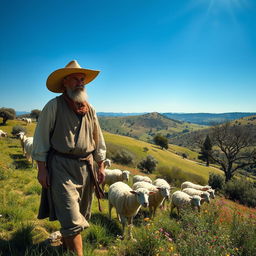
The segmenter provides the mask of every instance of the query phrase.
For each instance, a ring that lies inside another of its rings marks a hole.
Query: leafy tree
[[[206,166],[209,166],[210,159],[210,155],[212,150],[212,145],[209,135],[207,135],[205,140],[202,146],[201,147],[201,151],[199,153],[198,159],[202,160],[206,162]]]
[[[186,158],[187,160],[188,157],[186,153],[182,153],[182,158],[185,159]]]
[[[146,170],[148,172],[146,173],[151,173],[155,170],[158,163],[158,162],[153,156],[149,155],[147,157],[140,162],[139,163],[137,167],[142,170]]]
[[[168,139],[160,134],[157,134],[153,139],[154,143],[157,145],[159,145],[162,149],[166,148],[164,149],[168,149]]]
[[[11,120],[15,119],[16,115],[16,113],[14,109],[10,108],[0,108],[0,117],[4,118],[2,120],[2,124],[5,125],[7,121],[7,120]]]
[[[37,122],[39,117],[39,116],[41,112],[41,110],[35,109],[31,111],[30,115],[31,117],[36,119]]]
[[[225,175],[225,182],[228,182],[232,178],[234,174],[238,169],[242,169],[246,167],[251,165],[256,164],[256,153],[254,133],[249,129],[245,127],[241,126],[233,126],[232,127],[230,123],[226,123],[221,125],[213,127],[211,134],[210,133],[211,140],[216,147],[216,149],[212,150],[209,155],[210,159],[220,165]]]

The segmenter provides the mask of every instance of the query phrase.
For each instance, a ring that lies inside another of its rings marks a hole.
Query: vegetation
[[[2,125],[6,125],[7,120],[11,120],[15,119],[16,115],[16,113],[14,109],[10,108],[0,108],[0,117],[2,117]]]
[[[158,163],[158,162],[153,156],[149,155],[147,157],[140,162],[139,161],[138,168],[141,170],[145,170],[147,174],[148,173],[152,173],[155,170]]]
[[[256,163],[256,148],[249,148],[255,145],[253,134],[239,126],[231,126],[229,122],[224,124],[213,128],[210,137],[216,147],[217,145],[217,149],[209,152],[209,158],[221,166],[223,171],[225,175],[225,181],[228,182],[232,178],[234,174],[237,170]]]
[[[41,110],[35,109],[31,111],[30,115],[31,117],[36,119],[37,122],[39,117],[39,116],[41,112]]]
[[[133,234],[137,242],[119,239],[121,232],[121,225],[116,218],[110,220],[107,215],[108,211],[107,200],[102,200],[103,213],[98,212],[97,200],[93,200],[92,217],[90,221],[90,228],[82,232],[84,244],[84,255],[150,255],[154,256],[167,255],[193,255],[220,255],[249,256],[254,255],[256,248],[256,232],[255,228],[256,220],[256,210],[247,208],[233,202],[218,197],[209,204],[204,204],[200,213],[184,211],[179,218],[175,211],[171,216],[169,210],[163,211],[158,210],[156,218],[152,220],[146,217],[148,213],[147,209],[143,209],[134,221],[134,230]],[[40,193],[40,186],[37,181],[37,170],[30,165],[22,155],[19,140],[14,138],[2,138],[0,142],[0,216],[0,255],[32,256],[61,255],[68,256],[73,255],[63,250],[60,246],[51,246],[48,240],[49,234],[60,229],[58,222],[50,222],[46,220],[38,220],[37,215]],[[209,177],[209,172],[220,174],[223,173],[215,168],[202,166],[195,162],[191,161],[171,152],[174,149],[182,153],[183,148],[173,147],[164,151],[153,145],[127,137],[104,133],[108,148],[112,156],[119,151],[125,150],[133,155],[133,162],[130,167],[113,164],[113,168],[120,167],[128,168],[134,174],[139,173],[135,166],[150,154],[159,162],[154,172],[157,176],[166,178],[170,183],[178,188],[185,179],[201,184],[206,184]],[[23,126],[21,121],[11,120],[4,128],[9,134],[15,125]],[[241,191],[244,198],[250,198],[247,190],[236,185],[236,191]],[[28,137],[32,135],[36,124],[31,124],[27,129]],[[194,152],[186,151],[189,158],[193,156]],[[256,191],[251,190],[250,195]],[[251,185],[247,188],[252,189]]]
[[[12,135],[16,136],[18,133],[23,132],[26,134],[27,132],[27,130],[24,126],[16,125],[12,128]]]
[[[160,134],[156,134],[158,135],[154,136],[153,140],[156,145],[158,145],[163,149],[168,149],[168,139]]]
[[[124,150],[123,149],[121,150],[116,151],[112,157],[110,158],[116,163],[118,163],[124,165],[131,165],[133,162],[134,157],[133,157],[132,153],[128,152],[130,151]]]
[[[206,166],[209,166],[210,160],[210,156],[212,152],[212,145],[209,135],[207,135],[205,140],[201,148],[201,152],[200,150],[198,158],[199,158],[199,159],[204,161],[206,162]]]

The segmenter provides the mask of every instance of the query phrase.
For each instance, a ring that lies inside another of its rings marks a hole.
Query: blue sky
[[[213,113],[232,112],[256,112],[256,0],[250,0],[107,0],[25,0],[1,0],[0,30],[1,34],[0,47],[0,107],[10,107],[20,111],[29,111],[42,108],[49,100],[58,95],[47,91],[45,84],[48,75],[53,71],[66,65],[70,60],[75,59],[85,68],[101,70],[100,76],[87,86],[90,101],[98,111],[109,112],[209,112]]]

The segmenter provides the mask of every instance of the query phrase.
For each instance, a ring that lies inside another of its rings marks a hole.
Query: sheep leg
[[[132,225],[133,227],[132,222],[132,217],[128,217],[128,239],[131,240],[136,240],[133,238],[132,231]]]

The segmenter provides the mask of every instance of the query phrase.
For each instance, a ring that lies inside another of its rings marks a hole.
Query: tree
[[[146,170],[148,172],[146,173],[151,173],[155,170],[158,163],[158,162],[153,156],[149,155],[147,157],[140,162],[139,163],[137,167],[142,170]]]
[[[41,110],[35,109],[31,111],[30,115],[31,117],[36,119],[37,122],[39,117],[39,116],[41,112]]]
[[[166,148],[164,149],[168,149],[168,139],[160,134],[157,134],[153,139],[154,143],[157,145],[159,145],[162,149]]]
[[[14,109],[10,108],[0,108],[0,117],[4,118],[2,120],[2,124],[5,125],[7,121],[7,120],[11,120],[15,119],[16,115],[16,113]]]
[[[206,166],[209,166],[210,159],[210,155],[212,150],[212,145],[209,135],[207,135],[205,140],[202,146],[201,147],[201,151],[199,153],[198,159],[199,159],[206,162]]]
[[[238,126],[232,126],[229,122],[221,125],[214,127],[210,135],[211,140],[216,147],[216,149],[212,150],[209,156],[213,161],[220,165],[225,175],[225,182],[229,181],[237,170],[256,164],[256,156],[255,139],[252,131],[248,127]]]

